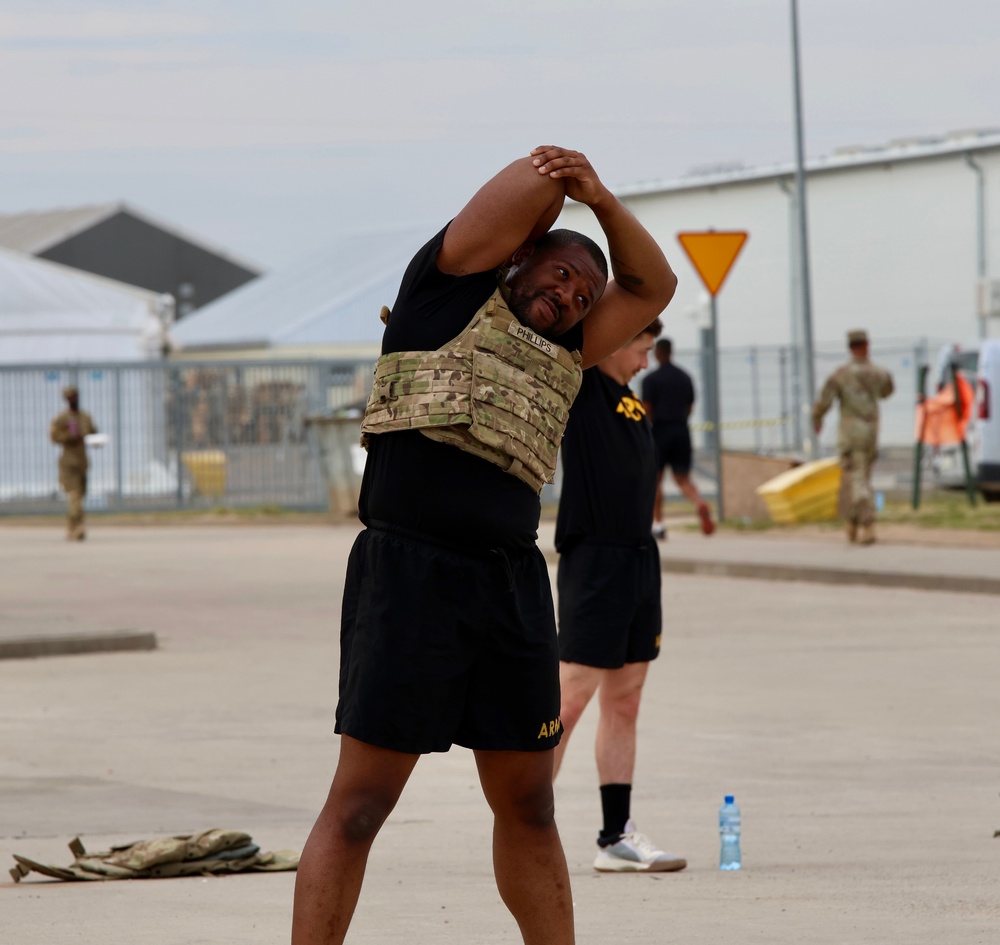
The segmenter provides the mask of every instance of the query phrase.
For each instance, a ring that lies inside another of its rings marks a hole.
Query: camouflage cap
[[[869,340],[868,338],[867,331],[858,329],[860,330],[852,330],[847,333],[847,337],[848,345],[851,346],[863,344],[867,344]]]
[[[62,392],[62,396],[67,399],[74,396],[78,396],[79,392],[77,387],[73,385],[70,385],[63,388]]]

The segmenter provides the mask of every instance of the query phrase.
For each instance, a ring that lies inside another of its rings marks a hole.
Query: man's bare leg
[[[296,878],[292,927],[292,945],[339,945],[343,942],[357,903],[372,842],[394,806],[420,756],[376,747],[342,735],[339,761],[327,800],[303,849]]]
[[[678,488],[685,497],[691,502],[697,506],[703,501],[699,491],[691,478],[689,474],[679,474],[675,472],[673,476]]]
[[[597,767],[603,795],[603,786],[629,786],[629,792],[633,781],[636,752],[636,728],[642,689],[648,670],[648,662],[627,664],[620,669],[605,671],[599,692],[601,711],[596,745]],[[683,870],[688,864],[683,857],[661,851],[642,834],[629,833],[633,853],[640,852],[643,863],[642,869],[655,872]],[[594,865],[599,871],[617,871],[622,869],[622,859],[627,863],[627,870],[635,869],[635,863],[628,857],[616,856],[615,847],[600,851]]]
[[[661,468],[658,473],[657,476],[653,514],[653,522],[654,526],[662,523],[662,515],[663,495],[662,482],[664,473],[664,469]]]
[[[559,670],[561,697],[560,716],[562,727],[562,738],[554,750],[553,763],[553,781],[557,775],[572,732],[598,687],[603,670],[578,663],[560,662]]]
[[[567,865],[555,822],[552,786],[552,752],[476,751],[475,755],[484,794],[494,814],[493,849],[494,871],[500,895],[517,922],[525,945],[574,945],[573,906]]]
[[[715,526],[711,519],[711,514],[708,506],[701,496],[699,491],[691,479],[689,474],[679,474],[674,472],[674,478],[679,489],[685,497],[697,507],[703,533],[709,535],[714,532]]]
[[[627,664],[619,669],[603,671],[599,693],[600,712],[595,749],[600,784],[632,784],[636,750],[636,727],[642,689],[648,670],[648,662]]]

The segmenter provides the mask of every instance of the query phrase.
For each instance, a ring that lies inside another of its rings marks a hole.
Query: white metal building
[[[54,492],[57,448],[49,442],[49,421],[65,407],[60,390],[70,382],[80,387],[83,408],[94,411],[98,428],[105,433],[124,409],[139,419],[137,434],[126,451],[117,442],[110,451],[93,451],[90,481],[91,504],[116,481],[124,491],[141,487],[157,472],[148,459],[158,435],[158,407],[164,398],[155,376],[141,370],[143,365],[158,363],[173,313],[173,298],[42,259],[0,248],[0,404],[0,442],[4,443],[0,483],[0,501],[43,496]],[[122,379],[107,368],[132,364],[137,369]]]
[[[829,157],[808,161],[806,194],[814,340],[817,350],[843,347],[846,330],[867,327],[874,343],[925,338],[932,343],[978,337],[977,282],[982,274],[1000,277],[1000,130],[963,132],[940,138],[897,141],[882,147],[845,147]],[[707,293],[676,239],[680,231],[745,230],[750,236],[718,296],[719,347],[759,344],[797,344],[793,315],[798,265],[795,256],[797,225],[793,165],[766,168],[710,169],[679,180],[642,182],[615,191],[660,242],[679,276],[678,292],[667,313],[667,330],[678,347],[695,348]],[[602,239],[599,227],[587,207],[568,204],[559,223]],[[1000,320],[993,318],[992,334],[1000,334]]]
[[[104,204],[0,214],[0,247],[12,250],[161,294],[172,294],[178,301],[177,316],[180,320],[189,312],[256,278],[262,272],[261,268],[124,202],[118,201]]]
[[[894,372],[898,391],[882,408],[882,444],[900,446],[912,442],[917,367],[947,343],[964,343],[986,334],[1000,334],[1000,318],[980,318],[980,295],[991,298],[994,310],[1000,307],[1000,130],[963,132],[932,139],[898,140],[881,147],[849,147],[807,163],[807,207],[815,382],[818,389],[834,365],[847,358],[845,332],[866,327],[872,339],[873,358]],[[683,231],[745,231],[750,235],[717,296],[723,436],[729,448],[781,448],[793,423],[800,436],[809,419],[803,369],[792,366],[802,345],[795,168],[792,164],[761,168],[708,167],[679,180],[634,183],[614,191],[659,241],[680,279],[676,296],[664,316],[665,334],[673,339],[681,361],[700,380],[697,350],[709,318],[708,293],[676,237]],[[603,235],[589,208],[569,203],[557,224],[586,232],[604,245]],[[832,449],[837,423],[827,423],[820,449]],[[725,432],[726,421],[747,422],[747,428]],[[758,426],[759,417],[779,424],[771,428]],[[789,378],[775,376],[785,370],[787,353]],[[759,399],[763,407],[751,409],[750,401]]]
[[[0,248],[0,365],[83,362],[88,361],[113,362],[154,359],[160,356],[174,308],[173,298],[42,259]]]
[[[433,230],[406,228],[365,231],[338,239],[285,266],[278,268],[200,309],[172,328],[170,335],[174,358],[185,360],[216,359],[378,358],[384,326],[379,319],[380,307],[393,305],[404,270],[419,247],[433,235]]]

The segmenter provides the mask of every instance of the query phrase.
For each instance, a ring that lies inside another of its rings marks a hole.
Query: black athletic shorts
[[[559,648],[561,660],[606,669],[622,668],[626,663],[649,662],[658,656],[661,640],[661,576],[659,552],[655,540],[638,548],[584,541],[572,544],[560,557],[557,580],[559,603]]]
[[[473,749],[531,751],[553,749],[560,740],[558,656],[552,595],[546,563],[537,546],[525,551],[459,549],[393,526],[376,523],[358,535],[349,559],[342,612],[340,691],[335,730],[370,744],[408,753],[447,751],[453,743]]]
[[[662,471],[668,464],[676,475],[688,475],[692,465],[692,444],[688,426],[685,422],[654,425],[653,434],[658,468]]]

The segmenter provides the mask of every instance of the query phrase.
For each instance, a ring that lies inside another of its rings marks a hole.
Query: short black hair
[[[659,338],[655,345],[655,350],[668,355],[672,354],[672,342],[670,338]]]
[[[544,249],[550,247],[562,247],[574,245],[584,248],[592,257],[606,280],[609,278],[609,270],[607,260],[603,251],[595,241],[583,234],[569,229],[557,229],[548,231],[535,244],[536,249]]]
[[[663,329],[663,324],[659,318],[655,318],[652,322],[643,329],[636,337],[640,337],[647,334],[657,340]],[[659,346],[661,342],[657,341],[657,346]]]

